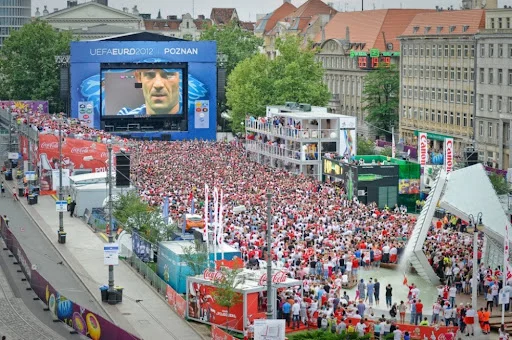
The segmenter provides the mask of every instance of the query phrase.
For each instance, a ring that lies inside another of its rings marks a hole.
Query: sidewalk
[[[127,265],[122,260],[114,269],[115,285],[124,287],[123,302],[113,306],[101,302],[99,286],[108,283],[108,267],[103,264],[103,246],[105,242],[78,218],[71,218],[68,213],[64,213],[64,229],[67,233],[66,244],[59,244],[57,240],[58,220],[54,199],[50,196],[39,196],[38,204],[29,206],[25,198],[21,198],[20,203],[30,215],[45,235],[56,248],[68,264],[78,275],[86,287],[96,299],[111,319],[118,325],[127,331],[146,340],[157,339],[193,340],[202,338],[185,320],[181,319],[153,289]],[[15,184],[14,182],[5,181],[11,191]]]

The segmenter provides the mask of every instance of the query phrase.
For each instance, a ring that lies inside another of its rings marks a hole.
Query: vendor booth
[[[177,292],[180,294],[186,293],[186,280],[188,276],[192,276],[199,273],[194,273],[184,260],[184,248],[196,245],[193,241],[185,240],[181,240],[179,241],[165,241],[159,243],[159,255],[157,265],[157,274]],[[241,254],[240,251],[224,243],[224,244],[217,246],[217,255],[216,260],[221,260],[222,258],[226,260],[232,260],[235,258],[241,258]],[[213,247],[210,247],[210,252],[209,256],[210,262],[213,268],[214,258]],[[204,263],[204,266],[200,267],[201,272],[207,267],[207,263]]]
[[[202,275],[188,277],[186,297],[187,305],[187,317],[196,321],[212,325],[217,325],[221,327],[227,327],[231,330],[239,332],[243,332],[244,328],[255,319],[259,319],[266,318],[267,303],[266,299],[267,295],[267,276],[265,270],[256,270],[244,269],[240,274],[242,283],[238,286],[234,290],[241,295],[241,302],[229,309],[229,315],[227,308],[217,305],[214,296],[215,286],[212,280],[222,274],[220,271],[215,271],[206,269]],[[289,278],[284,271],[274,271],[272,278],[272,296],[275,298],[280,291],[295,288],[302,292],[302,281]],[[276,308],[273,308],[274,318],[276,318]],[[273,307],[277,303],[273,301]]]

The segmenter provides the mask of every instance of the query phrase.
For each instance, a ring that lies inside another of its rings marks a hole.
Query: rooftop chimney
[[[177,20],[177,15],[168,15],[167,18],[169,20]]]
[[[69,8],[77,6],[78,2],[77,0],[68,0],[67,3],[67,8]]]
[[[36,7],[35,17],[40,17],[41,15],[40,10],[39,12],[39,7]]]
[[[139,12],[136,4],[132,9],[132,13],[135,15],[139,15]]]
[[[198,19],[201,20],[205,20],[205,15],[198,15]]]
[[[54,8],[54,12],[57,12],[59,9],[58,8]]]
[[[44,5],[43,14],[44,15],[48,15],[49,13],[48,8],[47,10],[47,5]]]
[[[127,7],[123,7],[122,10],[123,12],[128,13],[128,8]]]
[[[346,26],[346,34],[345,41],[346,39],[349,43],[350,41],[350,33],[349,26]]]

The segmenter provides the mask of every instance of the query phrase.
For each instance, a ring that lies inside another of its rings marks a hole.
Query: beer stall
[[[266,269],[256,270],[244,269],[239,273],[237,279],[241,283],[235,287],[235,291],[240,294],[240,302],[230,308],[228,314],[228,309],[217,304],[214,297],[214,292],[216,288],[214,282],[222,277],[222,273],[217,270],[206,269],[202,275],[187,277],[187,284],[186,298],[187,308],[187,317],[198,322],[214,325],[239,332],[243,332],[244,328],[257,319],[266,318],[267,304],[267,280]],[[275,271],[271,277],[272,283],[272,288],[273,306],[276,306],[276,300],[277,294],[284,290],[290,290],[295,287],[299,288],[302,295],[302,281],[289,278],[284,270]],[[276,318],[276,308],[273,308],[274,318]]]

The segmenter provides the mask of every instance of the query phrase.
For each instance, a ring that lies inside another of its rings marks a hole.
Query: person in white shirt
[[[472,337],[473,335],[474,337],[474,321],[476,313],[474,309],[473,310],[472,305],[469,305],[469,307],[466,312],[466,336],[469,336],[470,333]]]
[[[293,329],[298,328],[299,328],[300,324],[300,312],[301,308],[299,303],[296,299],[295,302],[292,306],[292,323]]]
[[[453,286],[453,283],[449,290],[449,296],[450,304],[453,306],[455,306],[455,301],[457,290],[454,284]]]
[[[432,315],[431,324],[435,324],[436,323],[440,320],[439,315],[439,314],[441,310],[441,305],[436,301],[433,306],[433,310]]]
[[[397,325],[395,330],[393,332],[393,340],[401,340],[402,338],[402,331],[400,330],[398,325]]]
[[[356,329],[357,331],[359,336],[364,336],[365,331],[367,327],[363,320],[362,320],[356,325]]]

